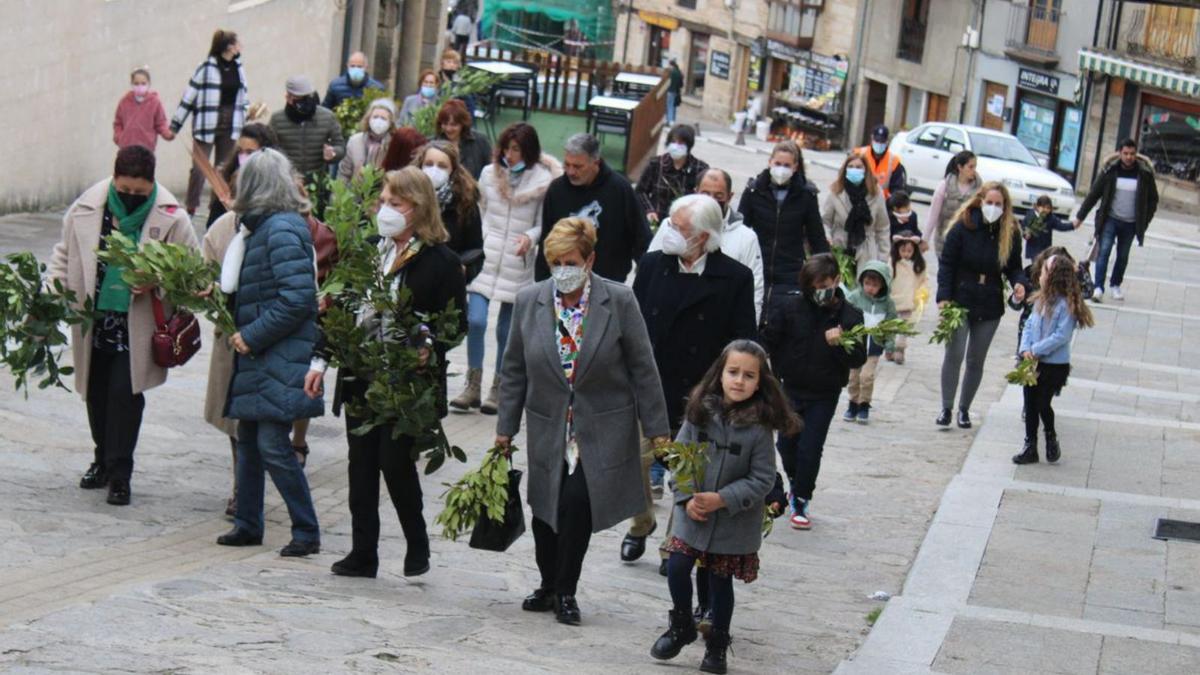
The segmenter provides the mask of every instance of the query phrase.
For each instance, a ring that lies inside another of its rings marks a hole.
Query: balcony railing
[[[1200,10],[1191,10],[1176,8],[1153,7],[1136,9],[1130,15],[1125,33],[1124,46],[1130,55],[1165,61],[1191,71],[1195,71],[1200,60]]]
[[[901,27],[897,53],[898,58],[918,63],[922,62],[927,27],[926,23],[912,18],[904,18],[901,22]]]
[[[1056,8],[1044,5],[1018,6],[1014,5],[1009,8],[1009,23],[1006,41],[1006,52],[1009,56],[1018,60],[1030,61],[1043,65],[1052,65],[1058,62],[1057,41],[1060,23],[1063,17],[1063,12]]]

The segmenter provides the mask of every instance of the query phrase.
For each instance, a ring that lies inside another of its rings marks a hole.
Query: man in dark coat
[[[330,84],[321,105],[330,110],[334,110],[344,101],[348,99],[362,99],[365,89],[384,89],[384,85],[368,75],[368,62],[365,54],[360,51],[352,53],[347,61],[346,72],[333,79]]]
[[[724,217],[720,204],[706,195],[687,195],[672,204],[661,251],[647,253],[639,264],[633,289],[646,323],[666,401],[672,437],[682,425],[686,398],[728,343],[736,339],[755,339],[754,274],[745,266],[720,251]],[[657,527],[652,508],[635,518],[622,544],[621,556],[624,561],[635,561],[644,553],[645,539]],[[653,457],[649,444],[643,441],[643,479],[648,505],[650,501],[649,470]]]
[[[625,282],[635,262],[639,260],[649,245],[651,234],[642,206],[631,184],[625,177],[614,171],[601,159],[599,141],[591,134],[581,133],[569,138],[565,145],[563,162],[564,174],[551,182],[544,201],[542,237],[543,241],[559,220],[568,217],[582,217],[591,220],[597,232],[593,272],[605,278],[621,283]],[[539,281],[549,278],[549,270],[539,243],[539,252],[536,258],[535,278]]]
[[[1113,300],[1123,300],[1124,296],[1120,288],[1127,265],[1132,242],[1135,236],[1140,247],[1144,244],[1145,232],[1156,211],[1159,197],[1155,180],[1153,166],[1149,158],[1139,154],[1135,140],[1127,139],[1122,142],[1117,155],[1106,158],[1103,169],[1094,181],[1073,222],[1074,227],[1078,228],[1094,206],[1099,203],[1095,223],[1095,236],[1100,241],[1094,276],[1095,284],[1092,300],[1099,301],[1103,298],[1109,257],[1115,243],[1118,250],[1111,280]]]

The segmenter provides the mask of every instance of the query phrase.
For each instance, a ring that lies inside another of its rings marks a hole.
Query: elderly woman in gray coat
[[[610,282],[592,273],[596,232],[589,219],[569,218],[558,221],[542,246],[553,276],[517,294],[512,325],[502,364],[496,444],[507,448],[519,428],[522,411],[526,411],[529,471],[528,493],[541,586],[523,601],[525,611],[555,611],[558,622],[578,626],[581,615],[574,596],[591,534],[610,527],[645,510],[647,503],[641,481],[640,440],[642,433],[660,447],[670,440],[665,402],[647,331],[632,291],[626,285]]]

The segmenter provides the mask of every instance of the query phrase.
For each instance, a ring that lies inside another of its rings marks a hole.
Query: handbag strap
[[[166,322],[164,314],[164,309],[161,300],[157,291],[152,291],[151,294],[152,307],[157,328],[161,330],[166,328]]]

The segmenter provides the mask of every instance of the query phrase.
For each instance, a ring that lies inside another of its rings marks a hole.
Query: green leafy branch
[[[473,68],[464,68],[455,80],[442,85],[434,102],[415,111],[411,124],[416,130],[428,138],[437,136],[436,120],[437,114],[441,107],[447,100],[476,95],[489,91],[497,84],[506,79],[505,75],[492,73]]]
[[[370,103],[380,98],[388,98],[386,91],[376,88],[365,88],[360,98],[345,98],[333,111],[346,139],[358,131],[363,117]]]
[[[939,309],[939,322],[929,341],[932,344],[946,344],[958,330],[966,324],[968,309],[952,302]]]
[[[832,247],[832,253],[837,263],[839,270],[839,274],[843,284],[847,289],[852,290],[857,286],[857,259],[845,249],[841,247]]]
[[[510,461],[511,453],[520,451],[515,445],[506,449],[494,447],[487,451],[479,467],[466,473],[453,484],[444,484],[449,488],[443,495],[445,507],[435,518],[435,523],[442,526],[442,537],[454,541],[464,533],[469,531],[485,516],[494,522],[503,522],[508,498]]]
[[[1006,374],[1006,378],[1007,382],[1025,387],[1032,387],[1037,385],[1038,377],[1038,372],[1037,368],[1038,362],[1036,359],[1023,358],[1020,364],[1012,371]]]
[[[229,308],[227,296],[215,286],[220,274],[220,265],[214,261],[205,261],[198,251],[184,245],[153,240],[141,245],[122,233],[115,231],[106,238],[106,248],[98,252],[98,257],[107,264],[122,267],[122,280],[131,287],[156,287],[168,304],[204,315],[226,336],[232,335],[238,331]]]
[[[73,366],[61,366],[57,363],[69,341],[61,325],[79,326],[83,334],[89,333],[93,318],[92,298],[86,296],[82,301],[58,279],[51,281],[48,288],[42,286],[46,268],[32,253],[24,252],[7,256],[5,265],[0,265],[0,362],[11,371],[15,379],[15,389],[28,395],[31,378],[39,378],[38,389],[56,387],[70,391],[61,378],[74,374]]]
[[[889,343],[898,335],[912,336],[919,334],[911,323],[903,319],[897,318],[882,321],[875,326],[869,328],[862,324],[856,325],[842,333],[839,343],[848,353],[852,351],[868,337],[870,337],[880,343]]]
[[[674,441],[659,449],[657,453],[665,462],[674,477],[677,489],[687,494],[696,494],[702,487],[708,462],[704,444],[688,443]]]

